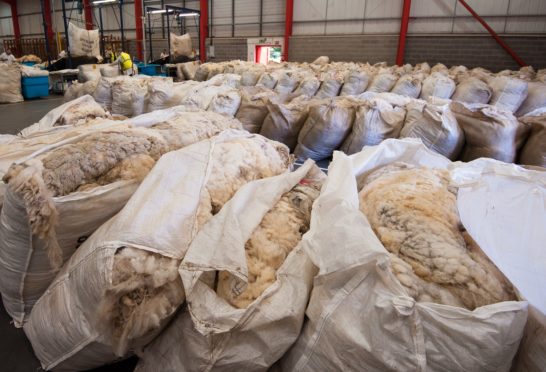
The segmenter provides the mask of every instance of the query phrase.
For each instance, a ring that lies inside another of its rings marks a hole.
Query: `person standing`
[[[1,55],[0,53],[0,61],[10,64],[16,61],[16,59],[14,55],[12,54],[11,49],[7,48]]]
[[[128,53],[122,51],[121,46],[118,51],[118,56],[116,60],[115,60],[113,64],[115,64],[119,65],[119,67],[123,75],[127,75],[132,76],[134,72],[133,69],[133,63],[131,57]]]

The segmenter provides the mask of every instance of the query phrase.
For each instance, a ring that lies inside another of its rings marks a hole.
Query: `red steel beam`
[[[137,55],[139,60],[143,60],[143,38],[144,40],[143,31],[143,15],[142,0],[135,0],[134,6],[135,10],[136,36],[137,41],[136,43],[137,51]]]
[[[458,0],[472,15],[486,29],[502,48],[521,66],[527,66],[527,64],[517,55],[491,27],[487,24],[485,20],[476,13],[473,8],[468,5],[465,0]]]
[[[293,7],[294,3],[293,0],[286,0],[285,22],[284,45],[283,57],[283,61],[288,61],[289,55],[289,40],[292,35],[293,25]]]
[[[403,7],[400,30],[398,46],[396,60],[396,65],[402,66],[404,62],[404,58],[407,32],[410,18],[411,0],[404,0]]]
[[[199,39],[200,47],[200,59],[202,63],[206,62],[206,39],[208,35],[208,0],[200,0],[200,41]]]
[[[46,32],[48,40],[51,44],[51,40],[52,41],[54,36],[52,27],[51,8],[50,4],[50,0],[44,0],[44,7],[46,26]]]
[[[14,33],[16,41],[16,49],[13,54],[17,54],[21,52],[20,43],[20,29],[18,17],[18,13],[16,0],[9,0],[11,1],[6,1],[9,3],[10,7]]]
[[[92,9],[89,0],[83,0],[84,13],[86,30],[92,30],[93,28],[93,24]]]

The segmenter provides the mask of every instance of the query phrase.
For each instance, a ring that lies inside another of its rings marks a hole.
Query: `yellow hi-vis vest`
[[[133,66],[133,64],[130,56],[128,53],[122,52],[120,55],[120,62],[122,71],[125,71],[132,68]]]

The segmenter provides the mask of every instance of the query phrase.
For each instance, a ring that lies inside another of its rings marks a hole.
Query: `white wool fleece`
[[[359,194],[360,206],[378,237],[388,251],[410,265],[416,277],[439,286],[431,286],[418,280],[411,274],[403,275],[407,268],[400,264],[398,260],[393,261],[394,271],[398,276],[400,281],[416,299],[454,305],[460,303],[471,310],[484,305],[515,299],[512,288],[495,266],[490,262],[479,258],[466,244],[456,205],[456,191],[449,186],[450,179],[448,171],[443,170],[414,167],[403,163],[395,163],[370,174]],[[444,289],[450,292],[454,296],[449,296]]]

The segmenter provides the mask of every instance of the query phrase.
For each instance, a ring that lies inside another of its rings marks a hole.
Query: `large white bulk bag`
[[[181,105],[185,98],[198,87],[200,83],[193,81],[186,81],[177,83],[173,83],[172,78],[153,77],[149,79],[148,86],[147,112],[151,112]]]
[[[344,83],[339,96],[354,95],[359,95],[365,91],[369,83],[371,78],[369,74],[364,71],[360,71],[356,70],[350,72],[346,75]]]
[[[261,76],[264,72],[264,68],[260,66],[261,67],[255,66],[257,67],[251,67],[241,73],[241,85],[244,86],[255,86],[258,82]]]
[[[128,117],[136,116],[144,113],[147,107],[148,97],[148,78],[134,78],[130,77],[113,81],[112,86],[112,113],[122,115]]]
[[[529,137],[519,153],[518,163],[526,165],[532,165],[546,168],[546,109],[539,109],[519,118],[519,121],[530,128],[530,132]]]
[[[195,72],[194,76],[194,80],[199,81],[206,81],[208,77],[210,71],[211,65],[211,63],[206,63],[198,66],[197,70]]]
[[[313,97],[317,92],[320,87],[321,83],[319,79],[315,77],[308,77],[303,79],[300,83],[298,87],[294,92],[295,95],[306,95],[310,97]]]
[[[364,146],[369,146],[376,145],[388,138],[398,138],[403,125],[404,125],[405,110],[400,107],[394,107],[386,101],[378,98],[365,102],[357,107],[356,113],[351,132],[340,148],[340,150],[348,154],[360,152]]]
[[[419,63],[414,66],[413,71],[415,73],[419,73],[430,74],[431,69],[430,65],[426,62],[421,62],[423,63]]]
[[[453,94],[455,90],[456,86],[454,81],[446,75],[436,72],[427,77],[423,82],[420,98],[424,99],[428,101],[432,97],[436,97],[446,99],[450,98]]]
[[[489,85],[492,91],[492,95],[490,104],[513,113],[517,111],[527,96],[528,92],[527,93],[528,86],[527,82],[519,79],[503,76],[498,76],[489,81]]]
[[[146,110],[148,112],[157,110],[161,110],[175,105],[175,95],[173,79],[171,77],[165,78],[155,77],[150,79],[148,83],[148,106]]]
[[[222,73],[214,76],[209,79],[204,85],[207,86],[215,85],[220,86],[218,85],[223,85],[227,86],[231,88],[239,88],[241,85],[241,76],[236,74],[230,73]]]
[[[469,161],[483,157],[487,157],[510,163],[514,162],[516,158],[518,143],[522,140],[518,137],[526,135],[521,125],[511,112],[494,106],[481,104],[466,104],[458,102],[453,102],[450,106],[465,137],[465,144],[460,157],[462,161]]]
[[[26,137],[58,127],[75,126],[87,124],[91,120],[97,118],[109,118],[108,113],[89,95],[84,95],[49,111],[40,121],[28,127],[21,130],[20,135]]]
[[[322,83],[319,89],[315,95],[315,97],[319,99],[324,98],[331,98],[337,96],[341,88],[343,83],[340,79],[333,77],[327,77]]]
[[[464,144],[464,134],[450,108],[449,105],[438,106],[417,101],[411,103],[406,106],[407,112],[404,125],[400,133],[400,138],[419,138],[427,147],[448,158],[454,160],[458,157]]]
[[[0,63],[0,103],[11,103],[22,102],[24,99],[21,92],[21,65],[13,63],[12,64]]]
[[[82,65],[78,66],[78,80],[80,83],[84,83],[91,80],[98,80],[101,76],[100,70],[99,68],[100,66],[96,64],[88,64],[86,65]]]
[[[487,104],[491,100],[492,92],[488,85],[483,81],[475,77],[469,77],[456,86],[455,92],[452,97],[452,100],[467,103],[478,103]]]
[[[207,80],[211,79],[212,78],[217,75],[222,74],[224,73],[225,67],[223,64],[211,63],[209,67],[209,73],[207,76]]]
[[[281,360],[282,371],[383,371],[387,370],[414,371],[506,372],[510,370],[527,319],[527,303],[523,301],[503,302],[481,307],[472,311],[462,308],[417,301],[410,297],[390,269],[388,253],[376,236],[364,214],[360,212],[356,177],[393,162],[403,162],[415,165],[454,170],[451,177],[459,188],[458,207],[462,222],[476,242],[529,301],[545,302],[537,283],[544,281],[544,252],[541,248],[544,236],[546,190],[542,186],[546,176],[489,160],[464,164],[451,162],[414,141],[390,139],[349,157],[337,151],[329,168],[328,179],[313,209],[311,229],[304,238],[304,246],[319,270],[306,313],[307,317],[302,333],[292,348]],[[525,234],[523,246],[516,226],[530,227],[537,234]],[[523,280],[518,282],[514,269]],[[517,263],[511,264],[512,257],[517,257]],[[510,197],[504,193],[510,189]]]
[[[189,62],[177,64],[177,76],[182,80],[195,80],[195,74],[199,66],[200,62],[198,61],[191,61],[193,62]],[[179,76],[179,69],[182,74],[183,75]]]
[[[240,107],[242,99],[239,90],[233,89],[225,92],[220,93],[213,98],[208,108],[208,111],[216,112],[217,113],[226,115],[230,117],[235,117],[236,114]]]
[[[449,71],[449,69],[445,65],[441,63],[436,63],[431,69],[430,73],[432,74],[436,73],[440,73],[444,75],[447,75]]]
[[[212,217],[212,200],[209,190],[214,189],[216,202],[226,203],[240,187],[252,180],[280,174],[287,170],[289,161],[288,151],[285,146],[258,136],[238,131],[228,131],[209,140],[202,141],[181,150],[172,152],[162,157],[120,213],[99,228],[76,252],[63,268],[44,296],[37,302],[24,329],[43,368],[75,371],[93,368],[113,361],[148,343],[158,334],[184,300],[184,292],[177,269],[189,246],[202,225]],[[134,311],[127,315],[127,322],[118,322],[125,314],[114,313],[121,308]],[[225,194],[217,194],[223,180],[226,184]],[[145,296],[131,303],[132,293]],[[220,170],[226,160],[222,156],[228,156],[227,168]],[[123,334],[116,333],[121,326]],[[145,302],[155,298],[158,302]]]
[[[399,95],[406,96],[414,98],[418,98],[420,93],[421,93],[422,81],[421,77],[417,75],[404,75],[397,81],[391,92]]]
[[[77,27],[71,22],[69,22],[68,31],[69,49],[71,56],[86,56],[93,57],[100,56],[100,45],[99,30],[88,30]]]
[[[27,157],[33,153],[52,144],[89,132],[107,129],[114,127],[121,129],[128,128],[128,124],[110,120],[98,120],[91,125],[71,126],[58,126],[31,134],[26,137],[5,135],[1,136],[7,142],[1,142],[0,153],[0,177],[3,177],[13,163],[17,162]],[[0,210],[3,203],[4,196],[7,185],[0,179]]]
[[[321,173],[309,160],[295,172],[252,182],[242,187],[222,209],[197,235],[187,251],[179,270],[185,289],[188,307],[178,313],[167,329],[139,354],[140,361],[135,371],[161,371],[246,370],[266,370],[284,354],[299,335],[309,294],[316,270],[299,243],[289,255],[276,273],[274,282],[257,298],[245,308],[233,307],[212,288],[207,285],[206,278],[218,271],[229,272],[234,287],[238,289],[249,281],[249,264],[245,255],[245,245],[268,211],[272,209],[282,196],[300,182],[310,182],[309,172]],[[241,209],[247,211],[243,217],[240,213]],[[226,237],[225,231],[230,231],[230,238]],[[225,342],[214,342],[223,338]]]
[[[277,84],[275,87],[275,91],[280,94],[286,94],[291,93],[295,90],[299,83],[298,77],[292,72],[282,72],[278,78]]]
[[[93,185],[93,179],[87,179],[86,173],[107,173],[112,167],[113,156],[117,166],[126,157],[136,154],[148,154],[156,156],[213,136],[228,128],[242,128],[238,121],[211,112],[185,112],[173,110],[146,115],[108,126],[101,132],[89,130],[44,147],[24,158],[15,158],[18,162],[9,170],[4,178],[8,185],[0,218],[0,268],[0,289],[6,310],[18,326],[24,322],[33,306],[57,274],[62,263],[69,259],[74,252],[94,231],[123,207],[149,169],[138,168],[135,176],[126,176],[122,174],[113,181],[102,185]],[[44,175],[44,159],[55,163],[55,159],[46,157],[53,154],[63,161],[59,173],[51,169]],[[76,150],[78,142],[91,139],[97,143],[85,156]],[[74,191],[54,196],[53,187],[65,187],[67,182],[75,182],[81,179]],[[117,146],[107,139],[117,134],[135,138]],[[159,124],[156,129],[144,128],[127,128],[128,123],[143,127]],[[77,157],[75,163],[69,163],[70,153]],[[97,153],[102,153],[106,163],[102,163]],[[81,190],[86,184],[93,187]],[[12,154],[8,157],[13,158],[18,154]]]
[[[193,52],[191,36],[187,33],[179,36],[171,32],[170,35],[170,51],[173,58],[176,58],[180,56],[184,56],[188,57],[192,55]]]
[[[298,135],[307,118],[309,111],[310,100],[308,96],[303,95],[295,98],[288,103],[284,103],[283,99],[278,97],[271,97],[266,103],[269,113],[265,119],[261,128],[260,134],[270,139],[283,143],[289,147],[293,152],[297,144]]]
[[[387,73],[380,73],[375,76],[368,87],[366,91],[369,92],[377,92],[375,93],[389,92],[394,86],[398,80],[398,76],[394,74],[386,72]]]
[[[196,110],[207,110],[211,103],[214,98],[218,95],[232,90],[231,86],[225,85],[216,85],[198,84],[195,88],[188,91],[185,95],[180,104],[188,108]]]
[[[538,82],[528,82],[528,94],[526,98],[516,113],[517,117],[523,116],[537,109],[546,108],[546,83]]]
[[[242,124],[244,129],[252,133],[259,133],[263,123],[268,113],[266,103],[270,97],[275,96],[275,92],[261,87],[258,86],[254,87],[243,87],[240,92],[242,100],[238,111],[237,112],[236,117]]]
[[[452,66],[449,70],[449,77],[453,79],[454,81],[458,83],[462,81],[462,78],[467,76],[468,74],[468,69],[466,66],[460,65],[458,66]]]
[[[107,111],[111,111],[112,107],[112,84],[117,78],[111,78],[101,77],[98,81],[96,88],[93,94],[93,98]]]
[[[262,87],[270,89],[274,89],[277,83],[278,79],[277,74],[275,74],[268,72],[264,72],[260,77],[256,84],[256,86]]]
[[[346,98],[339,98],[335,99],[329,99],[312,104],[309,109],[309,114],[298,136],[298,143],[294,151],[295,156],[299,159],[305,159],[310,158],[317,161],[330,157],[335,149],[339,147],[350,133],[355,116],[355,102]]]

